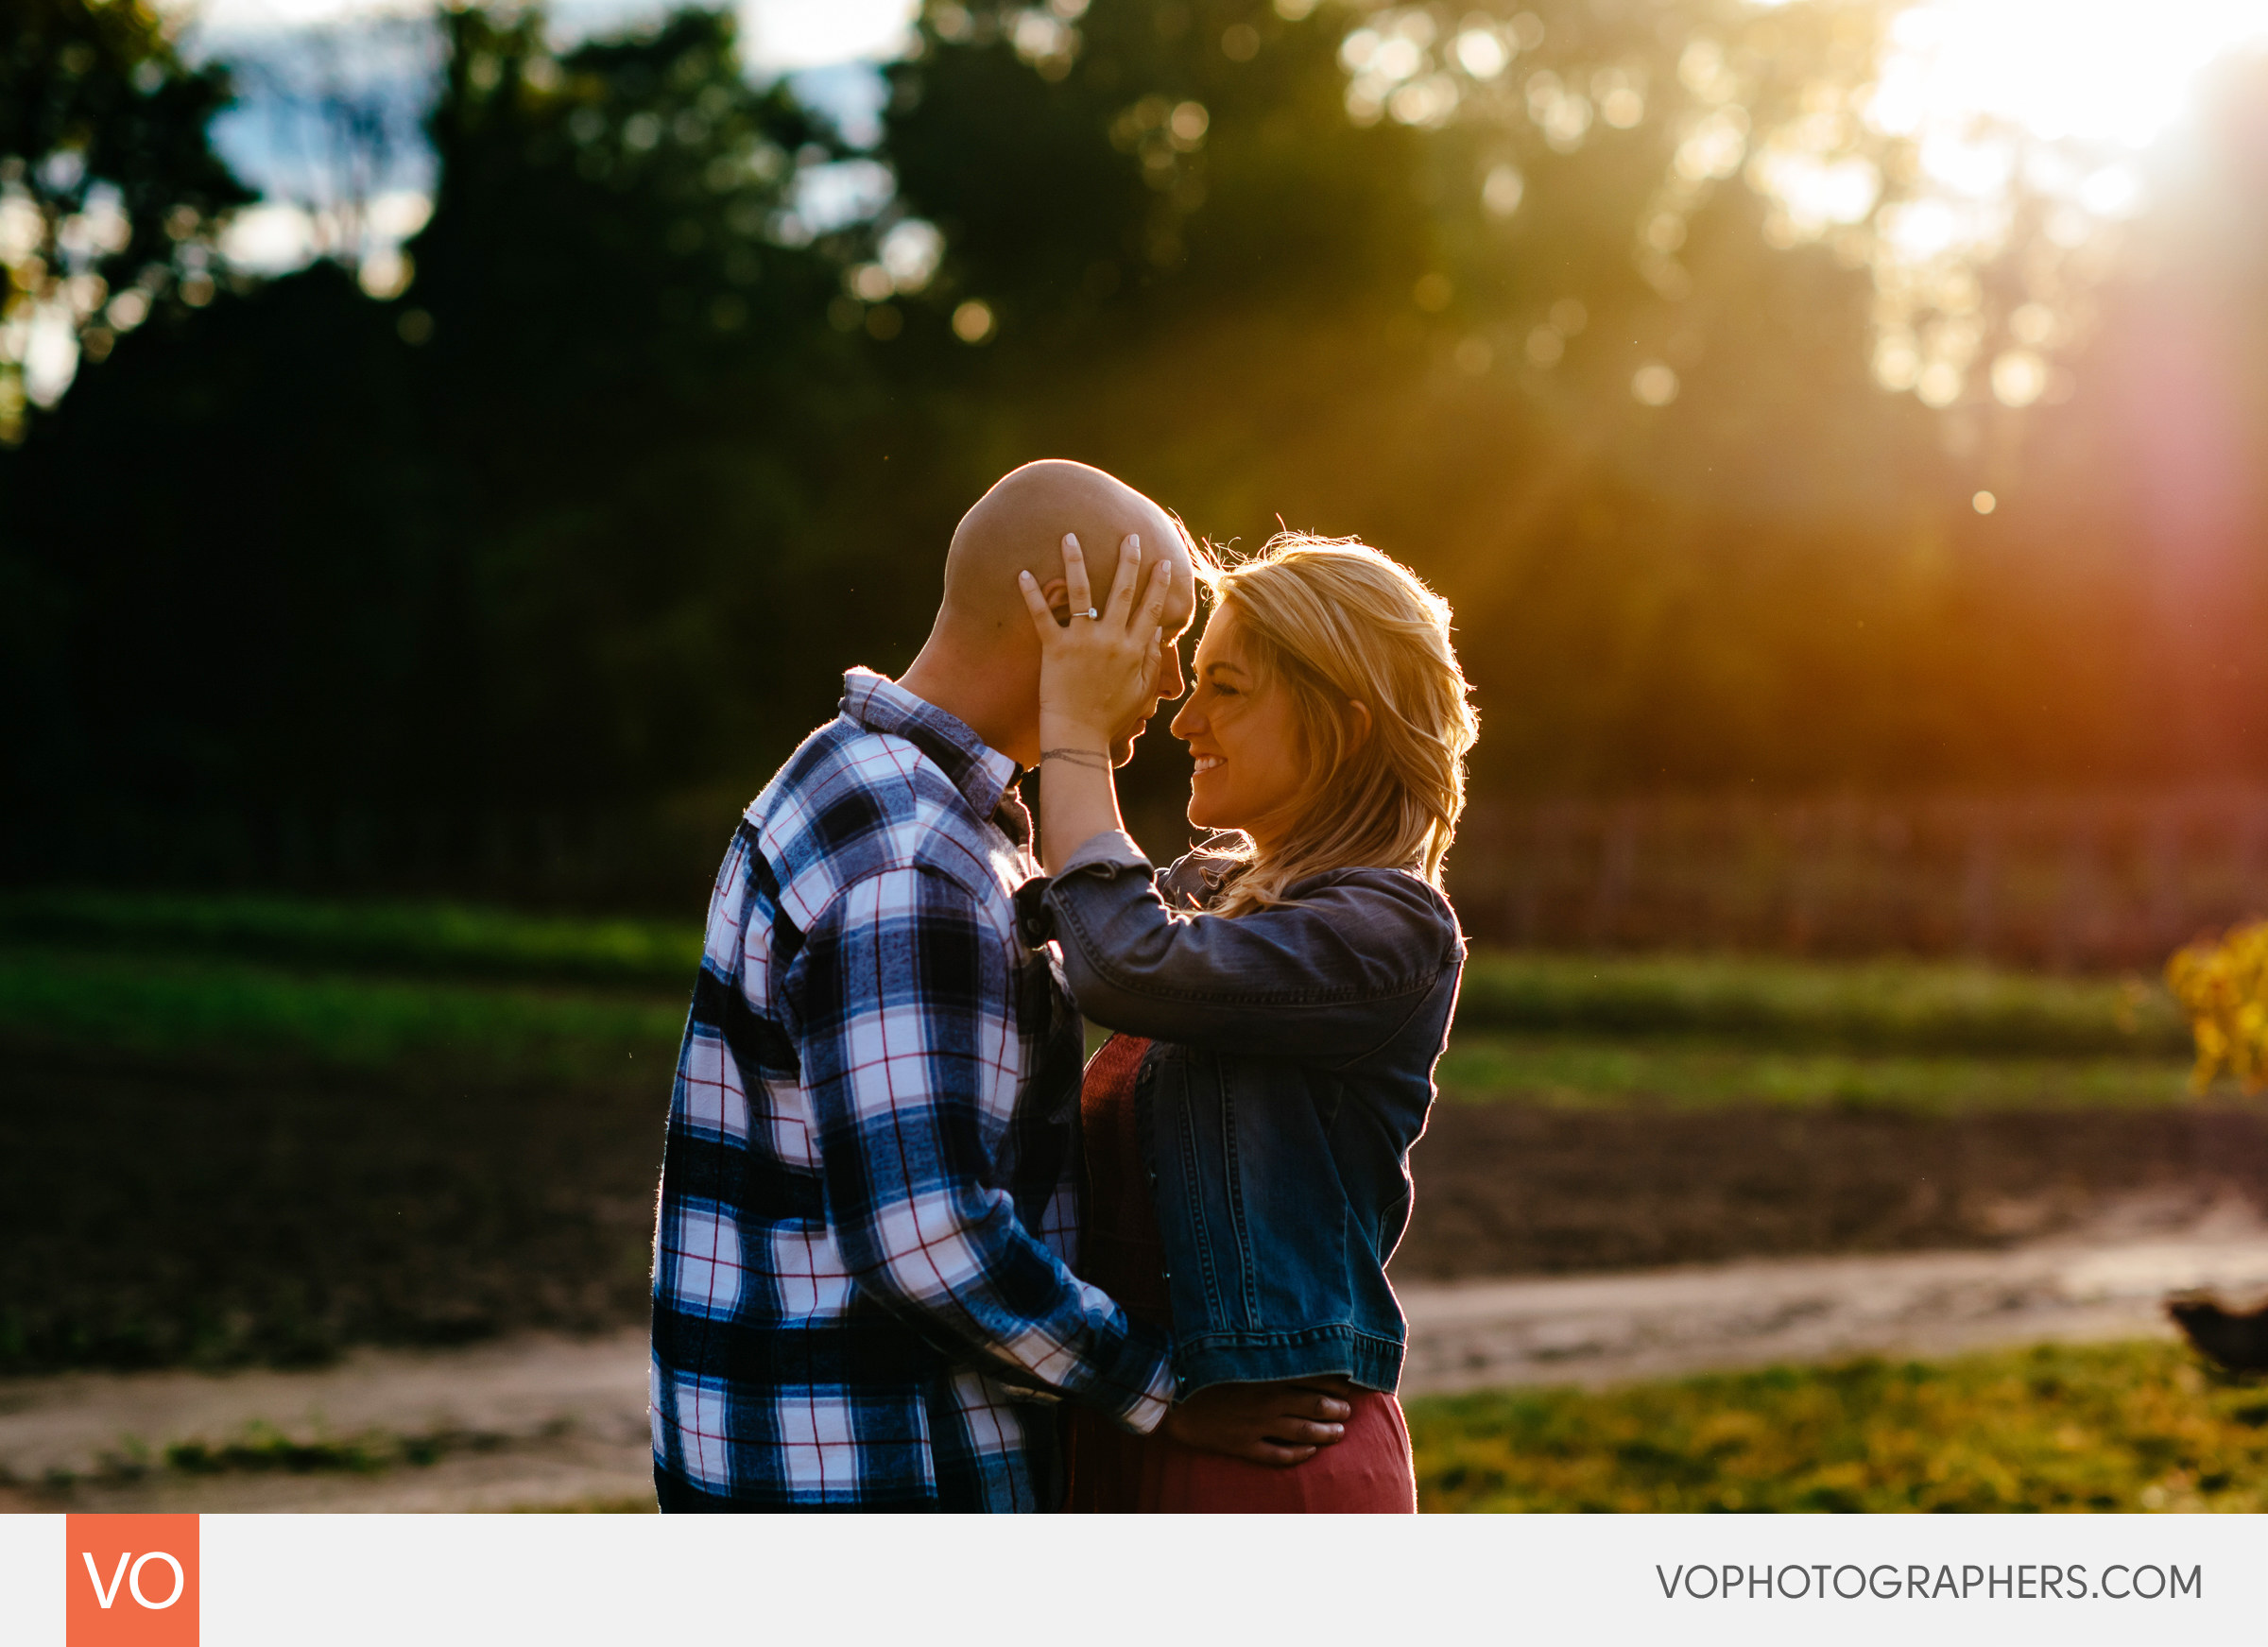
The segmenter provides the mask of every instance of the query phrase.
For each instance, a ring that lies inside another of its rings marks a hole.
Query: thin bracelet
[[[1040,758],[1042,763],[1051,760],[1060,760],[1075,765],[1107,772],[1112,770],[1108,757],[1106,752],[1064,747],[1042,749]]]

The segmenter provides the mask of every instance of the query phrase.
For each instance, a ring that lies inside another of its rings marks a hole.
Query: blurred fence
[[[1967,954],[2059,969],[2156,969],[2171,950],[2204,930],[2268,912],[2268,788],[2234,787],[2160,793],[1985,798],[1944,797],[1767,801],[1674,799],[1624,802],[1475,803],[1450,860],[1450,886],[1469,933],[1484,941],[1553,949],[1719,948],[1823,954]]]

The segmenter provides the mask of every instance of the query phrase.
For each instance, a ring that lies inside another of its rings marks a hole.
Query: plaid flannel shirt
[[[1171,1389],[1165,1344],[1074,1275],[1081,1030],[1051,951],[1023,943],[1012,899],[1033,874],[1028,816],[1010,790],[1018,770],[956,719],[872,673],[851,671],[838,717],[811,735],[747,811],[720,872],[673,1093],[656,1238],[651,1407],[658,1490],[665,1507],[1052,1509],[1057,1493],[1054,1398],[1080,1399],[1140,1433],[1156,1427]]]

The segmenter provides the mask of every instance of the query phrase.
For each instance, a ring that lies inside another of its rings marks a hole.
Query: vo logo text
[[[66,1647],[198,1647],[200,1616],[198,1572],[199,1525],[197,1515],[69,1515],[66,1518]]]

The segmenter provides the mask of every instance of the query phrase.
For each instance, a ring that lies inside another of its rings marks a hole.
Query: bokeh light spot
[[[887,274],[893,290],[902,293],[919,291],[933,276],[944,252],[943,236],[935,225],[919,218],[907,218],[896,224],[883,235],[878,248],[879,262]]]
[[[1425,60],[1422,48],[1413,40],[1399,35],[1379,44],[1372,55],[1368,66],[1391,79],[1403,79],[1416,73]]]
[[[1933,361],[1920,371],[1916,383],[1916,393],[1924,403],[1933,408],[1944,408],[1960,398],[1965,377],[1959,368],[1947,361]]]
[[[1972,497],[1971,504],[1975,512],[1980,515],[1990,515],[1996,510],[1998,501],[1994,493],[1988,490],[1979,490]]]
[[[1643,404],[1654,407],[1666,406],[1676,399],[1680,386],[1677,373],[1664,361],[1649,361],[1640,367],[1632,380],[1632,395]]]
[[[1460,97],[1454,79],[1446,75],[1434,75],[1400,87],[1389,96],[1387,110],[1398,122],[1408,126],[1436,128],[1445,125],[1455,112]]]
[[[1631,88],[1624,86],[1611,90],[1599,101],[1600,112],[1606,124],[1618,129],[1629,130],[1638,127],[1644,119],[1645,104],[1642,94]]]
[[[988,341],[996,331],[996,318],[990,306],[982,300],[972,299],[962,302],[955,308],[952,319],[952,328],[956,337],[969,345],[980,345]]]
[[[2029,302],[2018,307],[2009,317],[2009,331],[2018,341],[2030,346],[2037,347],[2049,343],[2055,333],[2055,318],[2053,311],[2042,303]]]
[[[1492,28],[1469,27],[1456,38],[1454,52],[1459,66],[1476,79],[1492,79],[1503,73],[1512,59],[1503,41]]]
[[[2012,351],[2002,354],[1994,361],[1991,370],[1991,383],[1994,395],[2002,404],[2014,408],[2028,406],[2039,399],[2047,387],[2049,370],[2046,361],[2038,354],[2029,351]]]
[[[1911,334],[1894,333],[1884,335],[1878,342],[1873,360],[1873,369],[1877,382],[1886,389],[1901,392],[1915,388],[1921,371],[1921,357]]]
[[[1499,163],[1488,172],[1483,185],[1483,200],[1485,208],[1494,216],[1509,217],[1518,211],[1525,193],[1525,180],[1519,169],[1510,163]]]

